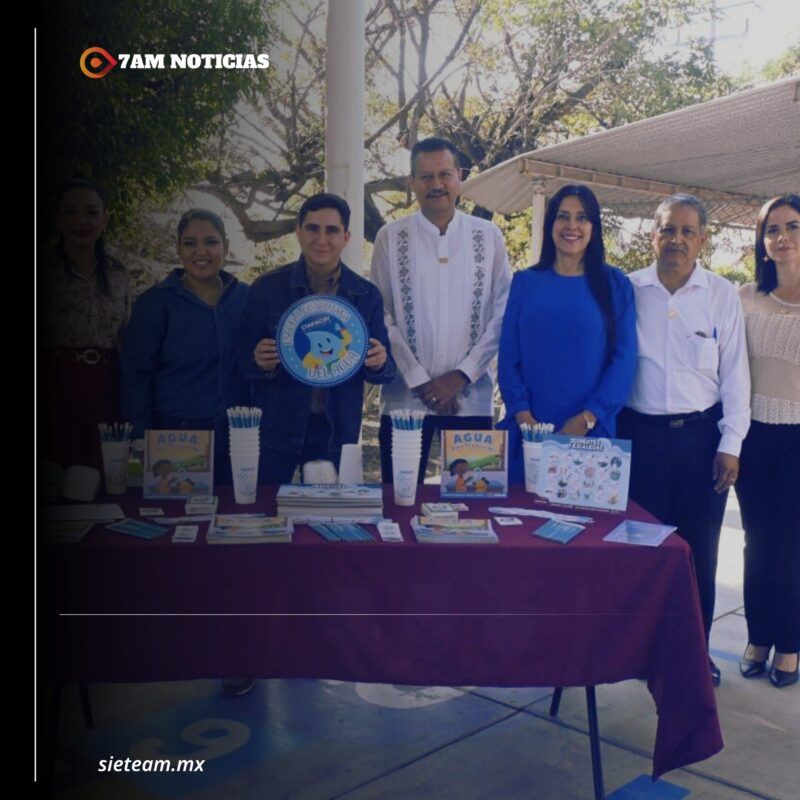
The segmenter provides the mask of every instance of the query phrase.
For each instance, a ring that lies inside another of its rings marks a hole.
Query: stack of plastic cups
[[[407,430],[392,427],[392,457],[393,479],[395,503],[400,506],[411,506],[415,503],[422,444],[422,428]]]
[[[531,493],[536,493],[542,450],[542,441],[531,441],[523,440],[523,447],[524,468],[525,484],[525,491]]]
[[[106,491],[108,495],[119,494],[125,494],[127,490],[128,463],[131,450],[131,443],[128,439],[124,441],[101,441],[101,447]]]
[[[338,473],[338,477],[339,483],[346,484],[360,484],[364,483],[363,472],[362,444],[344,444],[342,448]]]
[[[256,501],[259,455],[259,427],[229,427],[229,442],[235,500],[236,504],[251,504]]]

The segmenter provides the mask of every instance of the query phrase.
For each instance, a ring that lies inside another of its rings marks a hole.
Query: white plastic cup
[[[259,432],[258,428],[231,428],[229,431],[229,440],[232,444],[249,443],[254,442],[258,443],[259,439]]]
[[[339,483],[346,484],[360,484],[364,483],[363,474],[362,446],[360,444],[344,444],[342,449],[338,474]]]
[[[101,478],[97,469],[83,465],[72,465],[65,470],[61,493],[64,498],[86,502],[90,502],[94,500],[100,487]]]
[[[131,446],[129,441],[101,441],[101,446],[106,490],[106,494],[124,494],[127,490],[128,462],[130,456]]]
[[[232,457],[235,452],[237,455],[248,456],[254,454],[259,454],[260,450],[258,442],[250,444],[235,444],[231,443],[229,447],[229,452]]]
[[[422,448],[422,444],[421,441],[392,441],[392,452],[421,452]]]
[[[530,493],[536,493],[541,459],[542,446],[542,442],[533,442],[525,440],[523,444],[524,472],[525,478],[525,490]]]
[[[235,503],[240,504],[251,504],[256,501],[258,473],[259,454],[257,450],[253,453],[245,453],[231,450],[231,461]]]
[[[420,460],[419,457],[397,457],[393,456],[392,460],[393,476],[393,483],[395,504],[399,506],[411,506],[415,504]]]
[[[392,443],[403,444],[418,443],[421,447],[422,437],[422,429],[405,430],[396,428],[392,428]]]

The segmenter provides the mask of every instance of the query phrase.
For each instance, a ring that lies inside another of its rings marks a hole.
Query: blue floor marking
[[[243,770],[306,745],[308,738],[275,725],[270,719],[262,692],[257,689],[249,695],[235,699],[225,698],[216,693],[204,698],[171,708],[138,721],[106,731],[100,730],[87,735],[78,743],[77,748],[95,759],[95,765],[102,759],[157,759],[169,756],[186,759],[206,759],[202,772],[97,772],[98,778],[110,775],[127,781],[153,794],[165,797],[181,796],[205,789]],[[203,720],[222,720],[219,724]]]
[[[334,684],[315,680],[279,680],[258,684],[254,692],[237,699],[225,698],[216,693],[110,729],[88,733],[77,742],[75,747],[90,758],[95,771],[100,759],[156,759],[168,756],[187,759],[207,758],[203,772],[138,772],[92,773],[101,779],[110,774],[161,797],[175,797],[203,790],[238,773],[266,763],[289,752],[302,759],[302,750],[328,740],[352,750],[357,760],[373,758],[372,746],[391,751],[395,746],[417,755],[451,735],[460,735],[492,722],[502,713],[497,703],[462,693],[441,702],[414,707],[415,696],[428,694],[428,687],[390,686],[396,700],[408,696],[409,706],[397,708],[366,701],[357,694],[355,683]],[[226,728],[217,730],[202,720],[227,719]]]
[[[690,790],[667,782],[663,780],[659,780],[654,783],[648,775],[640,775],[632,781],[616,790],[610,794],[606,795],[606,800],[679,800],[690,794]]]
[[[722,660],[734,663],[738,663],[740,659],[740,655],[735,655],[726,651],[711,648],[708,653],[714,658],[718,658]]]

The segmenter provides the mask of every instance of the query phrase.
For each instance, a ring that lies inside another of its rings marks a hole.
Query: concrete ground
[[[584,693],[578,689],[565,690],[558,719],[547,717],[551,689],[427,688],[301,680],[262,680],[251,694],[237,699],[222,698],[211,680],[174,683],[91,685],[96,728],[88,732],[83,725],[76,688],[65,690],[55,795],[63,800],[148,800],[155,797],[194,800],[285,798],[289,800],[450,800],[501,798],[505,800],[567,800],[593,797]],[[712,633],[712,654],[723,673],[717,698],[726,748],[712,759],[670,773],[654,784],[649,778],[656,719],[654,706],[643,682],[631,681],[598,687],[597,693],[606,791],[609,800],[726,800],[800,797],[800,684],[778,691],[763,677],[747,681],[739,676],[737,661],[746,641],[742,594],[742,529],[735,497],[730,498],[723,531],[718,577],[717,618]],[[203,773],[100,773],[97,764],[105,758],[157,758],[169,753],[206,760]]]

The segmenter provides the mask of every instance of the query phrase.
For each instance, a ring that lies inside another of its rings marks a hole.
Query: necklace
[[[790,309],[794,307],[800,307],[800,287],[796,288],[782,297],[778,295],[779,287],[777,287],[772,291],[771,295],[775,301],[779,303],[781,307],[778,309],[778,313],[785,315],[791,313]]]

